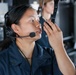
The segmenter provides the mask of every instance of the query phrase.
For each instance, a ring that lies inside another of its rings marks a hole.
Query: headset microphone
[[[16,37],[22,38],[27,37],[31,37],[32,38],[36,36],[36,33],[35,32],[31,32],[29,35],[25,36],[18,36]]]
[[[36,36],[36,33],[35,32],[31,32],[29,35],[31,38]]]

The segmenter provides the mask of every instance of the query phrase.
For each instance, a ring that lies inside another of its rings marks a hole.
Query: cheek
[[[54,6],[49,5],[47,6],[49,10],[54,10]]]
[[[29,29],[24,26],[21,26],[19,31],[19,35],[23,36],[28,33],[28,31]]]
[[[27,27],[23,27],[22,29],[23,33],[29,33],[34,31],[34,29],[32,25],[28,25]]]
[[[53,13],[54,9],[53,7],[48,6],[47,8],[49,9],[46,9],[48,13]]]

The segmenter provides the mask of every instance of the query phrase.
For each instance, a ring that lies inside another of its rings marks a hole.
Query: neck
[[[51,18],[51,14],[49,14],[43,11],[42,13],[42,17],[46,20],[49,20]]]
[[[35,42],[30,42],[26,40],[26,41],[22,39],[18,39],[17,38],[16,43],[19,48],[24,54],[26,57],[27,58],[32,58],[33,49],[34,49]]]

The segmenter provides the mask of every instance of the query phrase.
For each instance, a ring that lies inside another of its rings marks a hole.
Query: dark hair
[[[19,25],[19,22],[22,17],[27,10],[30,9],[34,9],[30,6],[26,5],[20,5],[18,6],[17,6],[7,12],[4,17],[5,17],[5,26],[6,38],[2,43],[1,45],[0,43],[0,47],[3,47],[7,46],[10,42],[12,40],[16,40],[11,37],[15,37],[16,35],[16,33],[12,30],[11,25],[14,24]],[[10,40],[10,38],[11,38],[11,39]],[[8,42],[9,42],[9,43],[8,44]],[[2,49],[3,49],[4,48],[2,48]]]
[[[32,7],[31,6],[21,5],[14,8],[6,13],[5,15],[5,25],[7,29],[6,29],[7,31],[6,32],[8,32],[6,33],[6,36],[10,35],[9,36],[14,36],[15,34],[11,28],[11,25],[14,24],[18,25],[19,24],[19,22],[22,17],[26,11],[30,8],[32,9]],[[7,35],[7,34],[9,34]]]
[[[21,19],[24,14],[29,8],[34,9],[30,6],[25,5],[21,5],[19,6],[18,6],[14,8],[13,9],[8,11],[5,15],[5,22],[6,26],[12,27],[11,26],[11,24],[18,24],[20,19]]]

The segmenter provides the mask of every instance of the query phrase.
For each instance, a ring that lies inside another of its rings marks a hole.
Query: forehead
[[[53,3],[54,5],[54,1],[50,1],[48,2],[46,3]]]
[[[39,19],[38,15],[36,11],[37,10],[32,9],[28,9],[24,14],[20,20],[20,22],[27,22],[32,19]]]
[[[27,17],[26,18],[30,17],[34,17],[38,15],[36,11],[37,10],[32,9],[28,9],[24,14],[23,16]]]
[[[50,2],[55,0],[45,0],[43,2],[45,3]]]
[[[45,3],[51,2],[54,2],[54,0],[52,0]]]

